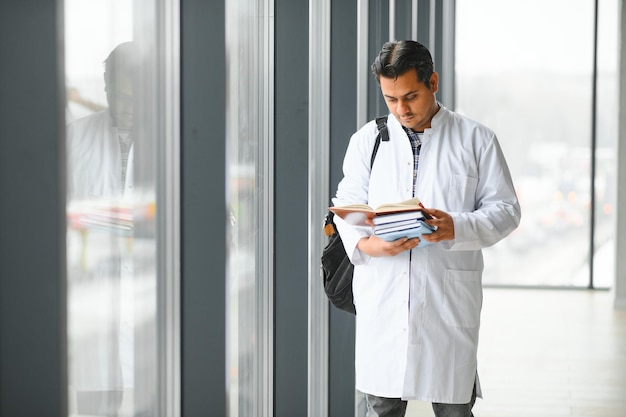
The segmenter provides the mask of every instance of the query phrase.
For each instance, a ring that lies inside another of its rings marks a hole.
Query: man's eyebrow
[[[414,91],[411,91],[402,96],[401,97],[405,98],[411,95],[413,95],[417,93],[418,91],[416,90],[412,90]],[[384,98],[385,97],[393,99],[397,98],[397,97],[386,94],[384,94]]]

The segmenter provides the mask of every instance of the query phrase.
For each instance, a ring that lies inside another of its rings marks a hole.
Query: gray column
[[[331,20],[330,113],[330,198],[336,191],[337,185],[342,176],[341,166],[350,136],[354,133],[357,123],[357,93],[356,72],[362,70],[357,64],[357,2],[332,1],[331,6]],[[329,416],[354,416],[355,403],[354,378],[354,348],[355,328],[354,317],[331,306],[329,324]],[[365,68],[365,75],[369,76],[370,72]]]
[[[52,416],[67,417],[66,281],[65,272],[65,104],[62,32],[62,1],[7,0],[0,4],[0,415],[13,417]]]
[[[181,345],[182,367],[181,386],[182,416],[226,416],[226,305],[225,301],[226,287],[226,224],[227,220],[225,186],[226,177],[225,156],[225,107],[225,9],[223,0],[181,0],[181,92],[181,148],[182,158],[181,215],[182,219],[181,232],[181,278],[182,330]]]
[[[276,417],[306,416],[307,412],[307,402],[308,270],[308,116],[309,109],[308,96],[308,30],[309,20],[307,0],[275,0],[275,94],[274,203],[275,228],[274,239],[275,278],[274,309],[275,350],[274,355],[274,408]]]

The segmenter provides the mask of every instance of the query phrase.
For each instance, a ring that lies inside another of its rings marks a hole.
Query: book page
[[[378,206],[375,210],[376,213],[379,214],[391,212],[402,211],[419,210],[423,207],[419,198],[413,198],[408,200],[396,203],[388,203]]]
[[[348,223],[354,225],[367,225],[366,220],[373,218],[375,214],[372,208],[366,205],[349,205],[351,206],[329,207],[329,210],[346,221]]]
[[[336,211],[349,212],[355,211],[356,212],[374,212],[373,208],[366,204],[348,204],[350,205],[338,206],[334,206],[329,208],[331,211],[336,212]]]
[[[378,215],[399,212],[420,210],[423,208],[419,199],[417,198],[411,198],[413,199],[395,203],[389,203],[378,206],[375,210],[365,204],[353,204],[341,206],[337,206],[329,207],[329,210],[349,223],[355,225],[365,225],[368,218],[371,219]]]

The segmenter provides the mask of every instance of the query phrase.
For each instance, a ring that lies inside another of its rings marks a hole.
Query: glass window
[[[226,2],[227,80],[227,192],[230,215],[227,288],[227,306],[228,404],[230,417],[272,416],[272,366],[272,292],[272,234],[273,226],[271,210],[273,180],[271,176],[273,103],[272,38],[273,34],[271,0],[236,0]]]
[[[620,7],[617,0],[600,0],[598,11],[598,44],[597,97],[595,194],[596,200],[594,239],[595,248],[593,268],[594,286],[612,288],[615,266],[616,195],[617,187],[617,160],[618,128],[618,93],[619,89],[618,68],[619,48],[618,41],[620,36],[618,31],[619,25]]]
[[[484,123],[496,132],[509,163],[522,207],[522,219],[519,227],[511,236],[485,251],[484,284],[566,286],[586,287],[589,283],[591,239],[591,201],[593,70],[594,42],[594,2],[585,0],[531,0],[502,2],[497,0],[456,0],[456,110]],[[614,152],[617,132],[616,81],[617,4],[613,1],[600,1],[602,8],[600,61],[597,129],[597,149],[595,254],[604,271],[597,275],[597,285],[610,286],[611,266],[615,172]]]
[[[159,379],[164,372],[158,358],[163,344],[157,341],[161,332],[157,319],[162,311],[159,303],[157,275],[161,274],[158,237],[169,238],[160,234],[161,224],[157,219],[157,196],[162,194],[163,184],[157,184],[157,172],[159,148],[163,142],[163,92],[157,77],[161,73],[157,59],[156,2],[130,2],[123,0],[65,0],[65,57],[67,100],[67,228],[69,398],[70,416],[113,416],[162,415],[158,401]]]

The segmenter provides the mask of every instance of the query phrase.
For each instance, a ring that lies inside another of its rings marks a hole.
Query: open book
[[[387,203],[374,208],[371,207],[365,204],[355,204],[329,207],[329,210],[349,223],[355,225],[366,225],[366,219],[373,219],[374,217],[394,213],[421,211],[424,207],[418,198],[411,198],[413,199],[395,203]]]

